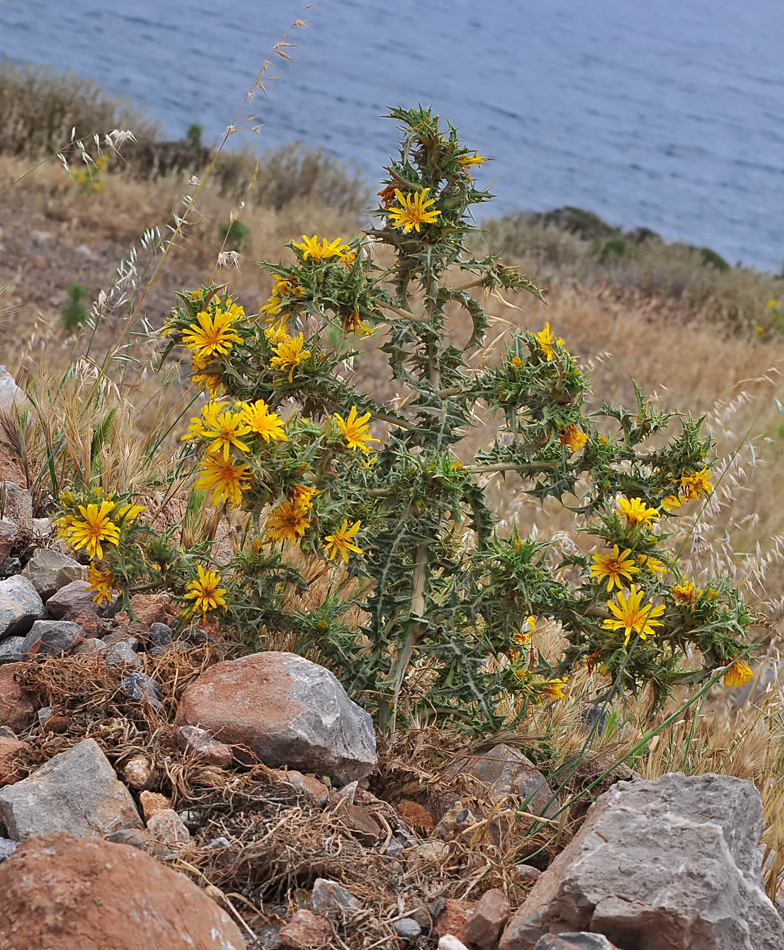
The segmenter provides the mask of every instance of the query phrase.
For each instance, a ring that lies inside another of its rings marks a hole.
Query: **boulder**
[[[496,887],[485,892],[477,903],[467,920],[464,931],[463,941],[482,950],[493,950],[497,943],[503,929],[510,917],[511,909],[508,901],[503,891]]]
[[[551,934],[544,936],[537,942],[535,950],[619,950],[606,937],[600,934],[582,932],[578,933]]]
[[[30,748],[26,742],[13,738],[0,736],[0,788],[20,781],[22,776],[18,769],[15,758],[19,753]]]
[[[95,592],[90,589],[87,580],[73,580],[47,599],[46,610],[50,617],[54,619],[63,619],[66,614],[73,615],[83,611],[93,611],[100,613],[102,608],[97,608],[93,600]]]
[[[330,776],[343,783],[363,778],[373,770],[377,762],[375,737],[371,716],[350,700],[334,675],[323,667],[295,654],[271,651],[220,663],[205,671],[183,693],[177,715],[177,726],[190,725],[206,729],[220,741],[233,746],[245,746],[269,767],[289,766],[307,772]]]
[[[15,731],[25,730],[36,721],[36,709],[33,695],[23,689],[18,681],[18,674],[23,668],[23,663],[12,663],[0,666],[0,726],[5,726]]]
[[[10,410],[12,406],[21,407],[25,398],[23,390],[18,387],[12,374],[8,372],[4,366],[0,365],[0,408],[6,410]]]
[[[784,923],[765,894],[757,847],[763,828],[761,799],[752,783],[733,777],[709,774],[688,777],[676,772],[651,781],[619,782],[594,803],[578,833],[544,873],[507,926],[499,950],[533,950],[542,936],[570,932],[597,932],[621,947],[637,946],[643,950],[780,950],[784,945]]]
[[[83,630],[79,625],[66,621],[39,620],[34,622],[22,645],[22,654],[26,657],[34,655],[48,655],[53,656],[68,655],[85,639]]]
[[[73,581],[82,580],[85,576],[86,568],[75,560],[54,550],[43,548],[37,548],[21,573],[32,582],[44,602],[58,591]]]
[[[14,523],[18,526],[19,532],[29,537],[32,532],[33,510],[31,492],[12,481],[0,481],[0,508],[3,518]]]
[[[136,848],[97,840],[79,840],[61,832],[33,838],[19,847],[16,854],[0,866],[0,950],[152,950],[245,950],[246,944],[233,921],[193,882]]]
[[[21,636],[11,636],[3,639],[0,643],[0,665],[4,664],[21,662],[23,659],[22,648],[25,638]]]
[[[0,638],[12,635],[26,634],[35,620],[44,618],[44,606],[40,596],[29,579],[20,575],[16,575],[0,581]]]
[[[22,841],[32,835],[61,831],[80,837],[102,837],[122,828],[143,828],[134,802],[128,790],[117,778],[112,767],[94,739],[85,739],[68,751],[56,755],[26,779],[0,790],[0,816],[13,840]]]

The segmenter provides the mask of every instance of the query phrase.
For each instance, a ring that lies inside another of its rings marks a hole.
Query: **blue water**
[[[424,0],[319,0],[307,14],[308,30],[295,32],[296,59],[253,105],[265,126],[254,140],[261,149],[298,138],[358,163],[376,179],[395,137],[392,123],[381,118],[385,105],[423,101],[461,127],[469,143],[496,160],[485,168],[484,184],[505,172],[495,185],[499,207],[541,210],[565,204],[588,207],[622,227],[645,225],[670,238],[712,246],[728,259],[778,270],[784,257],[784,3],[780,0]],[[208,141],[228,126],[268,50],[303,8],[290,0],[103,0],[0,0],[0,53],[75,70],[146,105],[171,137],[180,137],[191,122],[204,124]]]

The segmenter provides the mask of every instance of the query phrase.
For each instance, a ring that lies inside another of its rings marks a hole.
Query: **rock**
[[[287,766],[332,777],[344,784],[370,774],[377,762],[375,736],[370,715],[351,701],[334,675],[326,669],[295,654],[268,651],[217,664],[206,671],[187,687],[181,699],[176,721],[177,725],[197,725],[208,730],[219,740],[233,746],[244,745],[269,767]]]
[[[26,779],[0,790],[0,815],[12,839],[21,841],[33,834],[45,834],[56,831],[65,831],[78,837],[102,837],[121,828],[143,827],[129,791],[118,780],[111,765],[94,739],[85,739],[68,751],[56,755]]]
[[[159,710],[163,707],[160,698],[160,687],[156,680],[141,672],[134,672],[123,678],[121,682],[121,687],[126,696],[132,699],[148,703],[154,710]],[[108,657],[107,663],[111,662]]]
[[[410,940],[418,938],[422,934],[422,929],[419,923],[411,917],[405,917],[394,921],[392,925],[399,937]]]
[[[133,638],[118,641],[108,646],[105,659],[108,666],[131,666],[140,667],[142,664],[141,658],[137,655],[136,650],[139,645],[139,641]]]
[[[141,806],[145,822],[146,822],[155,814],[161,811],[172,810],[172,804],[171,799],[164,795],[159,793],[148,791],[142,791],[139,796],[139,802]]]
[[[23,658],[21,646],[24,642],[25,638],[20,636],[10,636],[0,641],[0,664],[21,662]]]
[[[13,376],[6,370],[4,366],[0,365],[0,409],[8,410],[15,405],[20,409],[25,399],[24,392],[17,385]]]
[[[4,518],[0,518],[0,561],[5,562],[9,555],[16,541],[19,531],[19,527],[16,523]]]
[[[295,912],[290,921],[281,928],[274,946],[283,950],[312,950],[325,946],[333,934],[332,926],[329,921],[306,910],[302,909]]]
[[[178,850],[191,840],[190,832],[176,811],[170,808],[156,811],[147,821],[147,830],[157,839],[172,850]]]
[[[83,629],[76,624],[66,621],[36,620],[22,643],[22,652],[25,657],[36,655],[47,655],[51,656],[68,655],[85,639]]]
[[[541,877],[511,920],[501,940],[500,950],[533,950],[540,938],[553,931],[598,932],[622,947],[637,946],[655,950],[779,950],[784,946],[784,924],[764,892],[757,846],[763,827],[760,795],[750,781],[710,774],[688,777],[676,772],[651,781],[618,782],[597,800],[577,834]]]
[[[167,617],[164,605],[169,601],[163,594],[137,594],[131,597],[130,605],[133,612],[141,623],[150,628],[153,624],[166,625]]]
[[[105,840],[111,843],[127,845],[138,849],[157,858],[167,857],[170,853],[170,849],[145,829],[122,829],[106,836]]]
[[[326,804],[329,798],[329,789],[320,781],[314,777],[307,775],[295,770],[287,770],[283,772],[279,771],[274,774],[290,785],[296,790],[307,797],[316,804],[322,806]]]
[[[51,532],[52,520],[46,517],[41,518],[32,518],[32,535],[35,540],[43,540],[47,538]]]
[[[86,568],[75,560],[51,549],[37,548],[21,573],[29,579],[41,597],[45,601],[62,588],[74,581],[85,578]]]
[[[14,482],[8,480],[0,482],[0,512],[3,518],[16,524],[20,533],[29,537],[32,532],[32,522],[33,510],[31,493]]]
[[[65,613],[61,619],[67,621],[75,623],[82,627],[86,637],[98,639],[103,637],[107,631],[104,623],[94,609],[89,609],[86,608],[78,610],[70,610]]]
[[[449,846],[445,842],[437,840],[427,840],[418,845],[414,857],[414,863],[418,866],[439,866],[449,857]]]
[[[424,807],[420,804],[414,801],[403,799],[396,804],[396,809],[403,820],[413,829],[425,835],[429,835],[434,830],[435,824],[431,813]]]
[[[456,937],[452,935],[446,935],[440,939],[438,945],[438,950],[469,950],[469,948],[461,941]]]
[[[87,580],[73,580],[48,598],[46,605],[47,612],[53,619],[63,619],[66,614],[72,614],[85,610],[101,614],[101,608],[97,608],[93,600],[94,592],[89,588]]]
[[[318,878],[314,883],[312,892],[311,903],[314,911],[327,913],[332,912],[355,912],[361,910],[361,903],[340,884],[326,879]]]
[[[73,651],[74,655],[94,655],[102,652],[108,649],[107,645],[100,639],[88,638],[77,645]]]
[[[231,747],[217,740],[207,731],[194,726],[182,726],[177,729],[177,744],[183,751],[196,757],[208,764],[221,768],[229,768],[233,761],[233,752]]]
[[[164,648],[171,645],[173,632],[171,628],[164,622],[155,622],[150,625],[149,634],[149,639],[152,645],[157,647]]]
[[[12,635],[26,634],[32,626],[34,621],[44,616],[44,605],[37,591],[28,579],[20,575],[15,575],[0,582],[0,638]]]
[[[435,828],[435,833],[438,837],[448,841],[459,838],[466,829],[475,826],[478,822],[477,816],[458,799],[449,809]]]
[[[18,846],[17,842],[4,838],[0,837],[0,864],[15,854]]]
[[[138,790],[143,789],[148,785],[152,778],[153,766],[152,762],[146,756],[140,755],[135,755],[124,765],[122,774],[124,782],[132,788]]]
[[[153,950],[245,950],[245,941],[233,921],[195,884],[138,849],[99,840],[79,840],[63,833],[38,836],[20,846],[15,856],[0,865],[0,950]]]
[[[18,674],[25,666],[21,663],[0,665],[0,726],[6,726],[15,731],[21,731],[32,725],[36,718],[36,714],[33,696],[22,688],[18,681]]]
[[[459,940],[463,939],[468,913],[461,903],[453,899],[446,899],[444,908],[435,920],[435,931],[442,938],[450,934]]]
[[[519,883],[526,887],[532,887],[541,875],[542,873],[540,869],[527,865],[517,865],[515,869]]]
[[[483,950],[493,950],[498,941],[502,931],[509,919],[511,911],[509,903],[503,891],[495,887],[485,892],[475,906],[466,923],[463,938],[469,944]]]
[[[582,932],[575,933],[551,934],[541,937],[535,946],[535,950],[618,950],[605,936],[599,934]]]
[[[0,564],[0,578],[6,578],[21,572],[21,567],[22,567],[20,559],[16,557],[7,556]]]
[[[374,818],[369,808],[360,805],[345,803],[340,808],[335,810],[335,815],[341,819],[354,837],[367,847],[371,847],[384,837],[384,833],[381,827]]]
[[[25,750],[29,750],[30,746],[26,742],[13,738],[0,737],[0,787],[2,787],[16,783],[22,778],[15,761],[15,756]]]

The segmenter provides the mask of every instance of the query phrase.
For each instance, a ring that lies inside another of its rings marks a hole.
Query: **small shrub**
[[[204,128],[203,126],[195,123],[189,125],[185,136],[185,140],[193,150],[200,151],[203,147],[202,137]]]
[[[68,333],[78,332],[88,320],[89,314],[82,301],[87,293],[87,288],[79,283],[73,283],[66,288],[67,300],[62,309],[63,328]]]
[[[219,227],[219,234],[223,248],[227,250],[242,251],[248,245],[251,234],[250,228],[245,224],[236,218],[235,220],[222,223]]]

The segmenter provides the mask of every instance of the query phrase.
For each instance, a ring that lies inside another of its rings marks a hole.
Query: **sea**
[[[251,140],[260,151],[299,139],[355,164],[375,182],[395,142],[395,124],[383,116],[389,106],[425,103],[462,130],[466,142],[490,159],[479,182],[497,193],[496,211],[545,210],[567,204],[591,209],[616,226],[652,228],[666,238],[712,247],[728,260],[779,272],[784,255],[784,1],[773,0],[318,0],[308,8],[289,0],[0,0],[0,55],[73,70],[130,99],[161,120],[164,134],[179,139],[193,122],[204,126],[206,142],[215,141],[230,124],[271,48],[298,18],[308,25],[291,31],[285,51],[295,62],[278,60],[270,74],[280,73],[242,114],[232,145]]]

